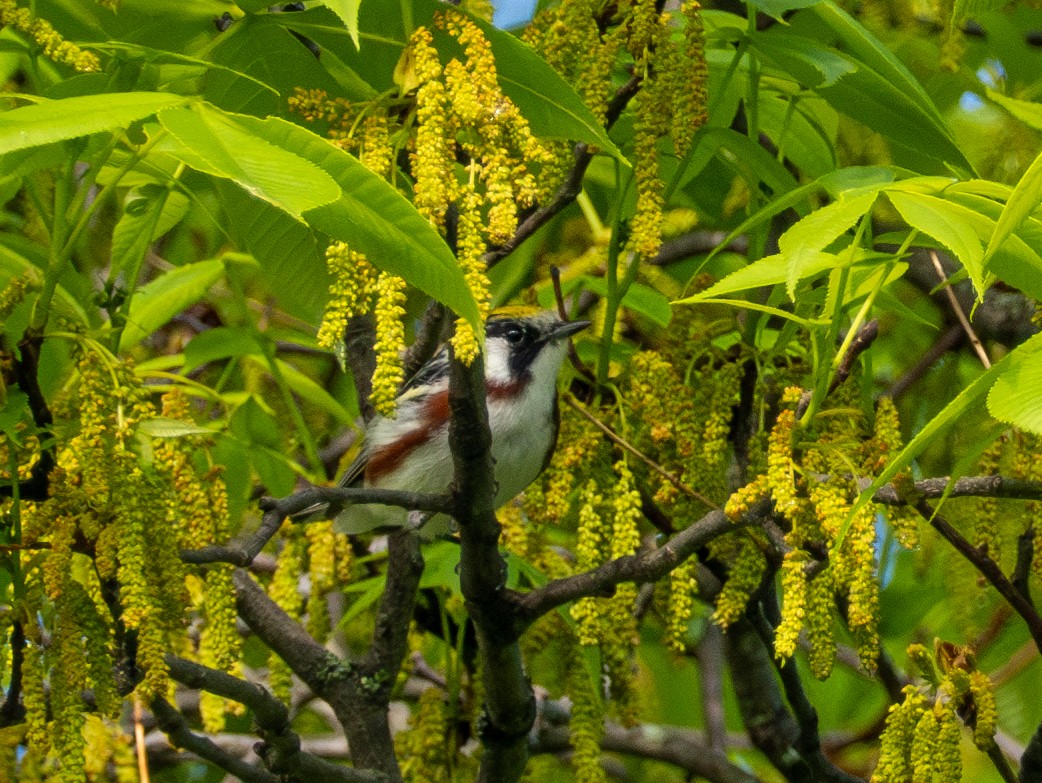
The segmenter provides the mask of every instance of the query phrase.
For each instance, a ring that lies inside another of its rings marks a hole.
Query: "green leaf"
[[[249,192],[299,218],[303,212],[336,200],[340,195],[340,187],[326,172],[288,149],[274,145],[238,120],[249,119],[244,115],[231,115],[207,103],[199,102],[189,106],[162,110],[158,116],[160,122],[177,143],[160,143],[161,150],[192,167],[211,175],[233,180]]]
[[[815,18],[826,25],[836,41],[826,41],[857,66],[855,71],[844,75],[833,83],[817,86],[817,92],[842,112],[884,135],[901,148],[894,151],[910,154],[914,163],[942,163],[962,175],[970,175],[974,169],[962,152],[941,114],[919,82],[903,64],[864,27],[830,1],[819,3],[798,15],[797,20],[804,15]]]
[[[137,430],[145,435],[155,438],[178,438],[196,435],[215,435],[215,430],[196,425],[190,422],[176,419],[158,417],[143,421],[138,425]]]
[[[1042,201],[1042,153],[1040,153],[1022,177],[1011,194],[996,224],[994,233],[988,243],[983,262],[985,266],[997,250],[1008,238],[1022,226],[1027,219],[1039,206]]]
[[[128,350],[186,308],[202,299],[213,285],[225,274],[224,262],[220,260],[209,260],[170,270],[141,288],[133,298],[128,315],[127,323],[120,340],[120,350]]]
[[[352,248],[365,254],[370,262],[381,269],[402,277],[410,284],[444,304],[477,328],[479,321],[478,309],[457,260],[438,233],[395,188],[369,170],[354,158],[313,133],[293,124],[274,118],[263,120],[240,116],[237,121],[253,133],[310,161],[328,173],[340,186],[341,194],[338,200],[309,211],[305,216],[308,223],[331,237],[348,243]]]
[[[692,304],[706,301],[721,296],[764,286],[773,286],[786,281],[788,276],[788,263],[785,257],[778,253],[758,260],[728,275],[707,289],[687,298],[677,301],[676,304]],[[802,268],[801,273],[803,277],[813,277],[828,269],[842,265],[847,260],[843,257],[825,252],[820,252],[814,255],[813,260]]]
[[[125,281],[126,286],[132,289],[136,283],[138,269],[148,247],[154,238],[169,195],[171,190],[155,183],[130,190],[124,201],[123,212],[113,231],[111,254],[113,278],[125,270],[131,270],[131,278]],[[186,199],[182,196],[182,200],[186,203]]]
[[[996,380],[988,395],[987,401],[988,409],[992,416],[1006,423],[1037,434],[1042,434],[1042,397],[1038,394],[1042,385],[1042,340],[1036,336],[1013,351],[1008,366]]]
[[[188,100],[182,96],[165,93],[147,92],[129,92],[74,97],[38,103],[0,113],[0,154],[17,150],[124,128],[163,109],[185,104]]]
[[[310,323],[318,323],[328,296],[330,279],[317,232],[274,206],[254,199],[243,190],[227,180],[218,180],[216,190],[226,217],[226,227],[238,246],[249,252],[262,268],[264,282],[270,294],[287,313]]]
[[[322,0],[322,4],[329,8],[340,18],[344,25],[354,44],[356,49],[360,49],[359,34],[359,26],[358,19],[361,0]]]
[[[821,0],[751,0],[751,4],[760,11],[776,19],[781,20],[786,12],[793,10],[806,8],[821,2]]]
[[[261,347],[257,339],[257,331],[246,327],[218,327],[198,333],[184,348],[184,364],[181,371],[186,374],[199,367],[216,360],[261,353]]]
[[[856,222],[870,211],[877,195],[874,191],[851,197],[842,196],[834,202],[812,213],[798,222],[782,235],[779,240],[780,255],[784,258],[787,266],[786,287],[789,297],[794,300],[796,283],[806,275],[804,269],[815,264],[822,251],[847,232]]]
[[[1017,119],[1037,130],[1042,130],[1042,104],[1009,97],[993,89],[987,89],[987,97],[1004,108]]]
[[[857,71],[857,66],[846,57],[832,49],[802,36],[781,32],[778,27],[765,34],[750,36],[751,46],[801,83],[809,87],[828,86],[834,84],[843,76]]]
[[[887,197],[908,224],[923,233],[934,238],[952,252],[967,271],[979,296],[983,296],[983,249],[976,231],[965,219],[966,208],[935,196],[903,191],[887,190]]]

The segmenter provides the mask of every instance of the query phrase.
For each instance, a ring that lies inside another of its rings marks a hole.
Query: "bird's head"
[[[492,313],[486,323],[486,377],[490,383],[526,385],[532,379],[554,385],[557,374],[567,350],[567,338],[589,326],[590,321],[564,321],[555,312],[522,308],[505,308]]]

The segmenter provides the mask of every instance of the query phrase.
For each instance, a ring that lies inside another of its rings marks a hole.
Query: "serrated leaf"
[[[788,272],[787,260],[780,253],[760,259],[728,275],[707,289],[689,297],[679,300],[674,304],[694,304],[722,296],[764,286],[772,286],[786,281]],[[822,252],[816,255],[814,261],[803,268],[802,272],[805,277],[812,277],[832,267],[839,266],[845,262],[841,257],[830,253]]]
[[[979,296],[983,296],[983,249],[976,230],[964,220],[965,207],[935,196],[903,191],[889,190],[886,195],[900,215],[910,226],[940,242],[955,256],[967,271]]]
[[[182,96],[158,92],[127,92],[73,97],[57,100],[48,100],[0,113],[0,153],[4,153],[123,128],[167,108],[185,104],[188,100]]]
[[[196,435],[215,435],[214,430],[199,426],[192,423],[176,419],[158,417],[142,421],[137,428],[138,432],[153,438],[178,438]]]
[[[155,235],[167,199],[171,192],[168,188],[157,184],[151,184],[130,190],[124,200],[123,212],[113,229],[111,255],[112,271],[114,277],[125,270],[131,270],[133,279],[125,280],[127,287],[132,288],[136,285],[137,271],[148,247]]]
[[[1039,206],[1042,201],[1042,153],[1040,153],[1022,177],[1010,195],[996,223],[995,229],[989,242],[983,260],[985,266],[1001,245],[1015,232]]]
[[[820,85],[816,91],[838,110],[886,136],[899,147],[893,151],[903,153],[919,164],[928,165],[932,160],[935,169],[943,166],[954,169],[961,175],[970,175],[973,170],[932,99],[915,77],[888,49],[865,28],[833,2],[820,2],[802,13],[822,21],[838,40],[836,48],[857,66],[855,71],[845,74],[833,83]]]
[[[1042,340],[1033,339],[1014,351],[1007,367],[996,380],[988,395],[987,401],[988,409],[992,416],[1006,423],[1037,434],[1042,434],[1042,397],[1038,394],[1042,385]]]
[[[222,260],[209,260],[170,270],[141,288],[132,299],[125,327],[120,340],[120,350],[128,350],[186,308],[202,299],[212,285],[224,275],[225,268]]]
[[[323,0],[322,4],[329,8],[340,18],[353,42],[356,49],[360,49],[358,16],[361,0]]]
[[[824,249],[846,233],[855,223],[869,212],[877,196],[874,191],[851,197],[842,196],[834,202],[812,213],[798,222],[782,235],[779,240],[780,255],[786,260],[786,287],[789,298],[794,300],[796,283],[805,276],[805,268],[817,265],[817,259]]]
[[[306,211],[335,201],[341,194],[340,187],[328,174],[313,163],[255,133],[255,127],[242,124],[241,119],[255,119],[225,112],[207,103],[199,102],[191,106],[168,109],[157,114],[159,121],[177,143],[161,140],[158,149],[207,174],[232,180],[255,196],[277,206],[298,219]]]

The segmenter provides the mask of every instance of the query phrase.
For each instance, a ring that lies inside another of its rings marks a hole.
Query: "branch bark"
[[[292,671],[320,697],[330,705],[345,731],[355,767],[381,772],[392,781],[400,781],[401,777],[388,725],[384,683],[375,680],[352,662],[338,658],[315,641],[306,630],[274,603],[248,573],[240,569],[234,573],[238,614],[262,641],[288,664]]]

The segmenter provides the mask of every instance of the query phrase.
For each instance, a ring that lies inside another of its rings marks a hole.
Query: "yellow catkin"
[[[725,515],[733,522],[737,522],[750,510],[751,506],[765,496],[769,492],[768,477],[764,474],[757,477],[750,483],[734,492],[728,499],[724,508]]]
[[[904,700],[890,706],[882,736],[879,758],[871,779],[872,783],[893,783],[910,781],[912,773],[911,750],[914,739],[916,726],[925,711],[925,699],[914,686],[909,685],[904,687]]]
[[[912,783],[933,783],[935,773],[937,772],[938,744],[941,726],[933,711],[928,709],[922,712],[914,728],[910,753],[910,760],[912,775]]]
[[[403,780],[407,783],[447,783],[453,779],[452,766],[455,754],[448,744],[455,738],[449,720],[449,709],[443,694],[438,688],[432,687],[424,691],[419,697],[416,710],[410,719],[410,729],[395,736],[396,749],[400,760]]]
[[[609,528],[599,509],[603,500],[598,493],[596,482],[591,479],[584,488],[581,495],[576,548],[576,566],[579,571],[589,570],[601,564],[605,558]],[[591,646],[599,643],[602,617],[597,598],[585,597],[576,601],[569,612],[577,624],[577,633],[580,645]]]
[[[781,411],[769,437],[767,459],[767,481],[774,499],[776,510],[791,520],[795,515],[800,504],[797,495],[794,474],[792,443],[795,427],[795,414],[793,410],[786,409]]]
[[[454,194],[456,180],[454,147],[455,129],[450,117],[450,99],[442,78],[442,67],[429,30],[419,26],[410,37],[410,51],[417,83],[417,127],[414,151],[412,155],[412,169],[415,180],[414,204],[418,211],[439,227],[443,225],[445,211]]]
[[[573,749],[571,763],[575,770],[575,783],[606,783],[607,777],[600,763],[601,752],[600,745],[604,735],[604,720],[602,703],[584,664],[583,654],[579,645],[572,644],[569,649],[566,676],[566,690],[572,702],[569,741]]]
[[[636,619],[633,613],[637,597],[637,586],[628,582],[617,586],[615,595],[608,599],[604,612],[601,630],[602,663],[609,682],[613,705],[623,725],[635,725],[637,708],[633,686],[634,672],[633,655],[639,639]],[[617,477],[612,504],[614,513],[610,537],[609,557],[616,559],[636,553],[640,545],[639,521],[642,517],[640,495],[634,483],[633,474],[623,459],[614,465]]]
[[[675,652],[682,653],[686,650],[688,626],[694,610],[694,599],[698,592],[698,584],[695,576],[697,568],[697,559],[692,556],[674,569],[669,575],[669,597],[666,615],[666,642],[668,647]]]
[[[376,289],[376,271],[363,255],[351,250],[343,242],[332,242],[326,250],[326,261],[331,278],[328,301],[317,337],[318,344],[322,347],[337,352],[343,364],[344,336],[349,319],[370,312],[372,299]]]
[[[405,346],[405,318],[406,286],[403,279],[386,273],[381,273],[376,283],[377,299],[375,310],[376,338],[374,349],[376,357],[376,367],[373,374],[370,401],[378,414],[390,418],[396,416],[396,401],[399,389],[404,381],[404,368],[402,362],[402,352]]]
[[[984,498],[980,501],[978,512],[975,516],[973,536],[973,544],[994,560],[1000,560],[1003,542],[998,522],[998,501],[994,498]],[[996,475],[999,471],[999,463],[1005,443],[1003,439],[996,439],[982,454],[979,461],[979,471],[981,475]]]
[[[384,112],[374,111],[366,115],[362,125],[362,130],[358,155],[360,162],[374,173],[382,177],[387,177],[392,171],[394,164],[393,156],[394,150],[390,140],[390,131],[388,117]]]
[[[315,639],[324,640],[329,634],[329,617],[327,597],[336,586],[336,535],[333,531],[331,520],[308,524],[305,528],[305,536],[307,540],[307,556],[310,587],[307,604],[308,630]]]
[[[741,531],[728,535],[736,549],[731,561],[728,577],[716,599],[716,606],[713,617],[716,622],[725,629],[744,615],[746,605],[754,590],[758,587],[767,567],[766,560],[760,548],[750,534]]]
[[[807,636],[810,641],[809,662],[812,673],[817,679],[824,680],[830,676],[834,664],[837,646],[834,634],[832,617],[834,600],[830,567],[826,567],[809,581],[807,591],[807,613],[806,626]]]
[[[808,598],[808,586],[805,568],[809,560],[809,555],[802,550],[796,549],[785,553],[781,569],[782,610],[781,621],[776,630],[775,641],[775,657],[782,662],[788,660],[795,652],[800,632],[803,627],[807,612]]]
[[[994,747],[994,738],[997,728],[997,707],[993,687],[989,677],[984,672],[974,671],[969,674],[969,689],[972,697],[975,710],[975,718],[973,739],[978,748],[986,752]]]
[[[482,322],[487,317],[490,304],[490,284],[483,258],[486,246],[482,233],[482,220],[480,208],[481,199],[473,189],[468,187],[463,190],[459,212],[457,250],[459,262],[471,293],[478,305]],[[470,325],[462,319],[458,319],[452,341],[454,355],[469,366],[481,350],[481,344]]]
[[[283,546],[276,559],[276,568],[268,588],[268,596],[293,619],[300,619],[304,607],[298,584],[300,575],[304,572],[305,540],[302,531],[292,528],[283,531]],[[273,653],[269,657],[269,687],[273,694],[284,701],[288,701],[291,687],[291,673],[287,664],[279,657]]]
[[[934,747],[934,758],[933,762],[935,779],[945,782],[958,783],[962,780],[962,764],[960,748],[961,734],[961,724],[956,714],[954,706],[950,701],[941,706],[937,715],[938,729]]]
[[[66,65],[81,73],[100,71],[101,65],[97,56],[64,39],[49,22],[34,15],[30,10],[20,7],[12,0],[0,0],[0,27],[10,27],[23,33],[34,40],[42,49],[44,56],[58,63]]]
[[[858,653],[863,666],[870,671],[875,671],[879,650],[878,626],[880,617],[879,604],[879,586],[875,574],[875,516],[872,507],[867,505],[854,514],[844,544],[848,551],[852,571],[849,575],[848,612],[848,623],[857,643]]]

